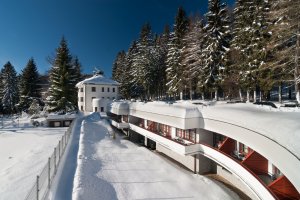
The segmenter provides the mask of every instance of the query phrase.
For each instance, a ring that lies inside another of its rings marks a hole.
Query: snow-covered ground
[[[193,174],[171,164],[156,154],[143,147],[140,147],[122,138],[122,136],[117,134],[115,139],[111,138],[112,129],[105,120],[101,120],[96,114],[92,114],[84,119],[82,122],[77,161],[77,168],[75,174],[72,199],[76,200],[83,199],[94,200],[92,199],[112,200],[117,199],[121,200],[134,199],[201,199],[239,199],[237,195],[219,183],[213,181],[203,176]],[[71,164],[66,162],[66,165]]]
[[[17,200],[24,199],[27,194],[33,185],[37,175],[41,172],[42,168],[46,165],[48,158],[52,153],[54,148],[57,144],[61,137],[68,128],[31,127],[30,119],[24,116],[23,118],[11,120],[6,118],[3,122],[6,128],[0,128],[0,200]],[[37,120],[42,121],[42,118]]]

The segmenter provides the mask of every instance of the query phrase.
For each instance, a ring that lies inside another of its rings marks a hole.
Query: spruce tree
[[[167,62],[168,46],[170,33],[170,29],[168,25],[166,25],[162,34],[163,35],[160,35],[156,41],[156,47],[159,55],[158,62],[158,66],[157,70],[158,74],[158,82],[156,85],[158,86],[157,90],[159,99],[163,98],[163,96],[165,96],[167,90],[166,85],[167,81],[166,68]]]
[[[123,51],[118,52],[118,53],[113,64],[112,71],[112,79],[119,82],[120,83],[124,82],[123,81],[123,77],[124,75],[123,71],[125,67],[124,65],[125,65],[126,54],[125,51],[121,50]]]
[[[268,88],[266,82],[267,68],[266,64],[267,58],[267,42],[271,35],[268,32],[268,28],[267,13],[269,9],[268,1],[260,0],[247,0],[243,1],[241,0],[237,2],[237,5],[234,11],[235,19],[234,26],[232,48],[234,48],[236,55],[235,68],[237,69],[236,72],[238,79],[240,85],[247,90],[247,99],[249,102],[250,95],[250,91],[253,90],[254,92],[253,98],[256,102],[256,93],[259,88],[259,86],[263,87],[267,90]]]
[[[38,84],[39,82],[39,75],[35,62],[33,58],[30,58],[28,62],[24,69],[22,71],[20,83],[20,98],[19,109],[23,111],[26,111],[32,103],[33,99],[38,98],[40,97],[39,90],[40,88]]]
[[[2,93],[1,95],[2,99],[3,112],[6,114],[11,114],[15,112],[16,112],[16,106],[19,100],[18,85],[17,78],[17,74],[14,68],[10,62],[7,62],[4,66],[1,72],[2,76],[1,77]]]
[[[80,62],[78,57],[76,55],[73,61],[74,78],[75,86],[78,82],[82,81],[83,77],[82,76],[82,66]]]
[[[271,7],[270,18],[272,23],[271,27],[272,37],[269,47],[271,54],[272,54],[272,58],[269,64],[272,70],[272,74],[276,82],[277,81],[280,88],[282,82],[289,83],[293,82],[295,86],[296,96],[297,101],[300,102],[300,61],[299,63],[300,55],[300,22],[299,24],[300,16],[300,1],[296,0],[274,0]]]
[[[190,23],[189,32],[185,36],[183,40],[185,44],[184,48],[182,49],[182,53],[183,59],[181,63],[183,69],[184,83],[189,91],[190,95],[190,99],[193,99],[192,95],[196,89],[203,94],[204,90],[204,86],[203,59],[204,61],[203,55],[203,51],[205,47],[204,34],[203,23],[200,17],[196,16],[194,20],[191,20],[191,25]]]
[[[140,37],[137,43],[137,51],[134,57],[132,65],[132,82],[134,86],[135,84],[136,90],[140,92],[141,93],[137,96],[148,99],[150,96],[150,89],[153,85],[154,62],[153,51],[153,40],[150,23],[149,25],[148,23],[143,26],[141,30]]]
[[[168,94],[173,95],[180,94],[180,96],[182,96],[182,92],[184,88],[183,79],[183,69],[180,63],[183,58],[181,52],[181,51],[184,46],[184,44],[183,39],[188,30],[189,22],[189,21],[182,7],[181,6],[178,10],[175,20],[174,28],[174,32],[170,33],[170,37],[169,41],[167,59],[167,67],[166,71],[167,75],[167,81]]]
[[[2,98],[3,100],[3,87],[0,87],[0,113],[3,113]],[[3,67],[0,72],[0,83],[3,84]]]
[[[137,45],[137,41],[133,41],[133,42],[128,51],[126,55],[125,61],[124,76],[123,81],[121,84],[120,88],[120,92],[123,97],[127,99],[134,98],[138,97],[140,94],[140,92],[134,82],[132,82],[133,78],[132,68],[133,66],[134,58],[138,51]]]
[[[205,56],[205,65],[204,67],[206,79],[206,85],[215,91],[215,99],[218,99],[218,90],[222,83],[224,79],[225,64],[225,56],[229,48],[229,20],[227,11],[226,4],[221,2],[220,0],[209,0],[208,5],[209,5],[208,9],[208,13],[206,15],[207,20],[207,24],[205,27],[205,33],[206,31],[205,39],[207,42],[206,48],[203,52]]]
[[[72,111],[77,109],[77,90],[75,87],[76,81],[76,76],[72,61],[72,57],[69,51],[66,40],[63,37],[58,48],[56,50],[56,56],[53,62],[53,65],[50,71],[50,85],[49,92],[50,96],[48,96],[49,106],[49,112],[64,112]]]

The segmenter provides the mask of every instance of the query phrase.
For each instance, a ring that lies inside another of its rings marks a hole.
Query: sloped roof
[[[118,82],[111,79],[103,76],[104,75],[94,75],[93,77],[86,79],[76,84],[76,87],[78,87],[84,84],[99,85],[119,85],[119,83]]]

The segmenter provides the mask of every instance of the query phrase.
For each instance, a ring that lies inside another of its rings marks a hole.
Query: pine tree
[[[232,46],[235,50],[234,52],[238,55],[235,64],[237,76],[235,77],[239,77],[239,84],[247,90],[247,99],[249,102],[250,94],[250,90],[254,90],[254,101],[256,101],[256,92],[259,86],[262,86],[266,83],[263,83],[267,70],[266,66],[267,56],[267,41],[270,36],[268,32],[268,28],[267,13],[269,9],[269,5],[267,1],[263,0],[247,0],[243,1],[241,0],[237,2],[237,6],[234,12],[235,18],[233,35],[234,35]]]
[[[162,35],[159,36],[159,38],[156,43],[156,46],[159,52],[158,69],[157,68],[158,74],[158,76],[159,84],[157,84],[158,88],[158,98],[164,98],[162,97],[166,95],[167,87],[166,89],[167,77],[166,70],[167,62],[168,46],[170,33],[170,29],[168,25],[166,25],[162,34]]]
[[[167,75],[167,83],[168,93],[171,95],[175,95],[179,93],[180,93],[182,98],[182,92],[184,88],[183,81],[183,69],[180,63],[183,58],[181,52],[181,51],[184,46],[183,38],[187,32],[189,24],[189,21],[182,7],[180,7],[176,16],[174,27],[174,32],[170,33],[170,37],[168,46],[167,63],[167,67],[166,71]]]
[[[132,64],[131,73],[132,71],[132,81],[133,85],[137,88],[135,90],[140,92],[139,96],[143,98],[149,99],[151,94],[150,93],[150,89],[153,85],[154,62],[153,51],[153,39],[151,31],[151,26],[147,22],[142,28],[140,35],[140,37],[137,43],[137,51],[134,57]]]
[[[56,50],[56,56],[53,62],[53,65],[50,71],[50,86],[49,90],[50,96],[48,96],[49,104],[50,108],[49,109],[50,112],[65,112],[72,111],[77,109],[77,90],[74,85],[77,83],[75,71],[72,62],[72,56],[70,55],[66,40],[63,37],[58,48]]]
[[[203,65],[203,51],[205,47],[204,34],[203,23],[200,17],[196,16],[195,20],[191,20],[189,31],[185,36],[183,40],[185,44],[184,48],[182,49],[182,53],[183,59],[181,63],[183,67],[184,84],[187,86],[190,91],[190,99],[192,99],[192,95],[196,89],[200,92],[204,93],[204,88]]]
[[[124,78],[123,77],[124,74],[123,71],[125,67],[124,64],[125,66],[126,55],[125,51],[121,50],[123,51],[118,52],[118,53],[113,64],[112,71],[112,79],[118,81],[120,83],[122,83]]]
[[[207,87],[211,88],[215,90],[215,99],[218,99],[218,90],[222,83],[224,79],[224,75],[225,67],[224,65],[225,61],[225,56],[229,48],[229,20],[227,11],[226,4],[221,2],[220,0],[209,0],[208,5],[209,5],[208,9],[208,13],[206,15],[207,23],[204,29],[206,33],[205,38],[207,42],[206,48],[203,52],[205,56],[205,60],[204,71],[206,78],[205,84],[206,82]]]
[[[16,112],[16,106],[18,102],[19,98],[18,89],[17,74],[14,68],[11,64],[10,62],[7,62],[1,71],[2,76],[1,77],[1,84],[3,88],[2,91],[2,95],[1,93],[2,100],[3,112],[7,114],[11,114],[15,112]]]
[[[278,80],[278,85],[280,86],[282,82],[294,82],[296,94],[296,98],[299,103],[300,101],[300,66],[299,62],[300,52],[300,26],[299,22],[300,18],[300,2],[297,0],[273,0],[270,15],[270,19],[272,23],[271,28],[272,35],[272,39],[269,46],[272,56],[271,60],[270,65],[274,79]]]
[[[39,75],[35,62],[33,58],[30,58],[26,66],[22,71],[20,83],[20,98],[19,109],[23,111],[27,110],[31,104],[34,98],[38,98],[40,97],[39,90],[40,88],[38,84],[39,82]]]
[[[73,65],[74,75],[75,86],[78,82],[82,81],[83,77],[82,76],[82,66],[80,62],[78,57],[76,55],[73,61]]]
[[[3,95],[3,87],[0,87],[0,113],[3,113],[3,107],[2,103]],[[3,67],[0,72],[0,83],[3,84]]]
[[[140,91],[136,91],[136,87],[132,81],[132,68],[134,56],[137,52],[137,42],[135,41],[134,40],[128,51],[126,54],[124,67],[123,74],[123,81],[121,82],[120,89],[120,93],[122,97],[126,99],[135,98],[139,95]]]

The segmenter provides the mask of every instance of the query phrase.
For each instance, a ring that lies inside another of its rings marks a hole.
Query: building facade
[[[244,127],[237,123],[227,122],[216,116],[208,114],[213,112],[208,108],[204,111],[201,106],[180,104],[171,104],[164,102],[150,102],[146,103],[138,102],[113,102],[109,104],[107,109],[112,125],[126,133],[130,139],[135,141],[164,154],[180,163],[195,173],[203,174],[210,173],[215,173],[221,176],[243,191],[252,199],[300,199],[300,173],[298,172],[300,168],[300,161],[297,153],[290,150],[280,143],[269,137],[263,132]]]
[[[115,100],[119,98],[119,83],[111,79],[107,78],[102,75],[95,75],[92,77],[84,80],[75,85],[78,89],[78,107],[80,111],[87,112],[106,112],[106,107],[107,103],[113,100]]]

